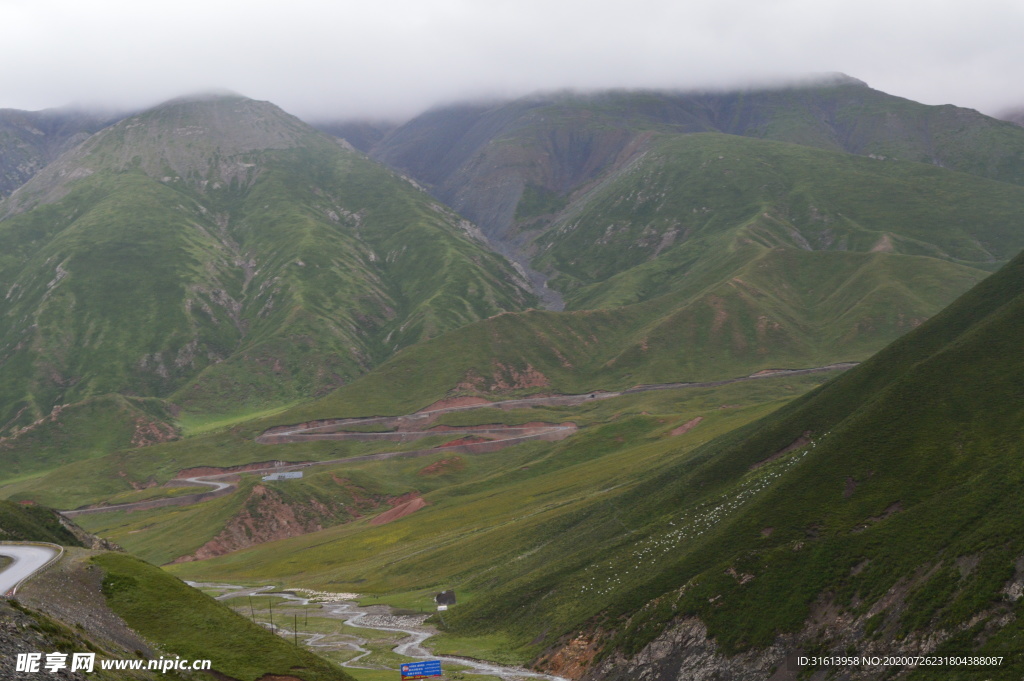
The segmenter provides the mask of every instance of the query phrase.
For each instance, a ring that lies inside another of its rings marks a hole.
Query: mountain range
[[[576,679],[797,678],[787,654],[1010,652],[1018,644],[1021,573],[1017,481],[1020,295],[1024,264],[1024,127],[954,106],[924,106],[837,76],[799,86],[726,92],[567,92],[439,107],[401,124],[340,121],[309,125],[272,104],[230,94],[181,98],[133,115],[0,111],[0,462],[0,497],[61,507],[160,501],[194,492],[183,479],[219,472],[240,475],[233,492],[202,503],[78,516],[82,526],[185,578],[366,591],[421,608],[438,589],[467,594],[440,622],[450,652],[504,656]],[[530,440],[499,451],[490,429],[558,426],[574,428],[563,441]],[[245,471],[286,462],[310,467],[302,480],[266,482]],[[104,569],[150,584],[147,567],[99,557]],[[920,668],[910,678],[976,678],[975,671]],[[983,678],[1020,678],[1013,661]],[[275,440],[313,429],[324,437]]]
[[[52,409],[102,395],[170,398],[177,407],[206,414],[232,412],[301,399],[341,385],[401,348],[477,319],[530,304],[533,299],[517,272],[487,249],[473,227],[411,184],[269,104],[227,96],[169,103],[104,129],[42,170],[4,201],[0,287],[4,290],[0,414],[3,432],[12,433],[52,414]]]

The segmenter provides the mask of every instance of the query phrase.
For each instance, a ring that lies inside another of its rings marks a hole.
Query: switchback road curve
[[[54,544],[19,542],[0,542],[0,556],[10,557],[14,561],[0,572],[0,595],[10,597],[15,595],[18,586],[37,572],[46,567],[61,556],[64,548]]]

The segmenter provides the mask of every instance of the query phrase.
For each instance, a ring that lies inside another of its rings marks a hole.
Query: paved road
[[[0,544],[0,555],[12,558],[13,562],[0,572],[0,595],[11,596],[18,585],[46,565],[60,553],[59,547],[33,544],[5,544]]]

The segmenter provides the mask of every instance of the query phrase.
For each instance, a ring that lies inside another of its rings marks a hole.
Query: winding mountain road
[[[36,543],[5,543],[0,543],[0,556],[10,557],[14,561],[0,571],[0,595],[12,598],[15,594],[18,586],[33,575],[47,566],[63,553],[63,548],[57,545]]]
[[[322,461],[293,463],[276,462],[265,467],[238,469],[222,473],[175,479],[166,484],[199,486],[209,488],[201,493],[114,505],[63,511],[65,517],[117,511],[147,510],[162,507],[190,505],[232,493],[238,486],[234,479],[241,473],[268,473],[298,471],[312,467],[391,459],[420,457],[445,452],[483,453],[492,452],[517,443],[533,440],[561,441],[578,429],[573,423],[554,424],[538,423],[519,426],[492,426],[457,428],[424,428],[440,414],[486,408],[506,410],[530,406],[573,406],[587,402],[652,391],[717,387],[734,383],[774,377],[799,375],[849,369],[857,365],[856,361],[803,369],[769,369],[748,376],[712,381],[639,385],[625,390],[613,392],[596,391],[577,395],[560,395],[438,407],[400,416],[328,419],[301,424],[271,428],[256,438],[256,442],[269,446],[317,440],[349,440],[364,441],[385,440],[408,441],[436,435],[489,436],[485,441],[455,442],[432,448],[386,452]],[[345,430],[367,426],[382,426],[394,429],[376,432]]]

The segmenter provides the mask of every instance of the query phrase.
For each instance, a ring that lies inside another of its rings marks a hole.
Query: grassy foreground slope
[[[502,635],[509,646],[559,669],[570,657],[595,678],[635,678],[646,668],[657,678],[674,678],[698,663],[727,668],[731,658],[769,670],[791,651],[910,653],[951,651],[1002,654],[1022,649],[1023,539],[1020,530],[1024,485],[1021,390],[1024,366],[1018,343],[1024,335],[1024,256],[1020,256],[941,313],[860,366],[763,419],[638,470],[623,466],[623,460],[642,461],[661,446],[641,415],[556,446],[546,465],[559,468],[608,451],[609,480],[616,480],[577,500],[530,495],[534,516],[424,552],[399,525],[415,526],[415,514],[365,546],[392,547],[384,579],[412,587],[418,576],[442,564],[465,566],[457,585],[473,597],[444,616],[449,632],[464,635]],[[1024,660],[1011,655],[1003,668],[980,671],[947,667],[916,670],[914,678],[1019,678]],[[247,563],[255,557],[239,554],[208,564],[210,572],[236,576],[253,564],[267,570],[275,561]],[[460,517],[487,517],[490,490],[480,487],[481,498],[449,496],[444,503],[456,514],[461,500],[475,503]],[[670,652],[686,631],[696,637],[705,656]],[[317,571],[338,570],[324,555],[303,570],[310,582]],[[667,655],[649,655],[652,642]],[[353,572],[342,583],[372,574]],[[275,574],[290,574],[284,560]],[[351,537],[357,556],[363,541]],[[297,552],[291,570],[304,561]],[[520,476],[541,475],[532,467]]]
[[[65,520],[59,520],[53,509],[0,502],[0,540],[52,542],[69,547],[59,562],[24,583],[13,606],[18,614],[0,602],[0,620],[5,626],[0,642],[0,674],[9,672],[14,679],[14,650],[38,650],[39,639],[46,639],[46,652],[96,653],[99,660],[181,656],[189,661],[210,659],[215,672],[238,681],[253,681],[270,676],[308,681],[347,681],[351,678],[339,668],[305,649],[292,644],[146,562],[124,553],[83,550],[81,538],[95,539]],[[161,676],[159,672],[104,672],[97,661],[95,675],[102,681],[118,679],[151,680]],[[164,679],[198,678],[193,675],[170,672]],[[10,623],[29,618],[30,624],[14,627]]]
[[[449,616],[455,630],[491,629],[496,621],[525,637],[543,622],[577,620],[575,628],[588,627],[604,652],[632,657],[674,625],[698,617],[721,650],[729,653],[782,641],[820,649],[927,650],[926,640],[944,650],[1019,651],[1024,634],[1019,620],[1021,536],[1021,384],[1024,368],[1018,342],[1024,332],[1024,256],[1020,256],[938,316],[862,365],[761,421],[704,446],[695,455],[628,493],[622,503],[625,533],[607,563],[629,558],[640,574],[618,575],[611,597],[582,607],[584,577],[602,564],[561,573],[542,569]],[[985,671],[992,678],[1016,678],[1024,661],[1016,658],[1011,668]],[[922,678],[959,678],[960,671],[947,669],[917,671]],[[808,618],[823,607],[832,613],[816,626]],[[605,670],[628,678],[626,661]],[[762,475],[776,478],[748,495]]]
[[[162,644],[165,649],[186,659],[210,659],[217,671],[240,681],[255,681],[268,675],[295,677],[307,681],[345,681],[352,678],[336,666],[301,647],[297,647],[159,569],[131,556],[107,553],[94,557],[92,561],[104,571],[103,592],[111,608],[139,633]]]

